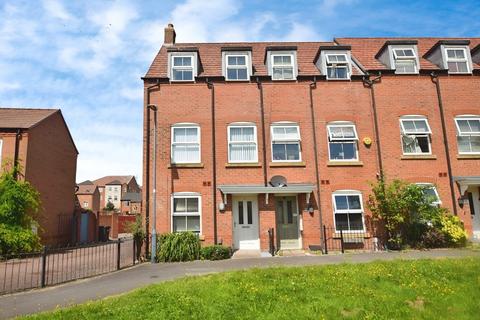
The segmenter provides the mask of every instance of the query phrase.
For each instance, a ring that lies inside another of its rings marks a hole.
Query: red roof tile
[[[204,70],[199,69],[199,76],[210,77],[222,75],[222,48],[231,47],[252,47],[252,56],[253,76],[266,76],[268,73],[264,59],[265,57],[266,48],[270,46],[297,46],[297,55],[298,73],[300,76],[305,75],[320,75],[319,71],[314,64],[314,59],[320,46],[336,45],[332,42],[242,42],[240,43],[178,43],[173,46],[162,46],[145,76],[147,78],[167,77],[167,49],[173,48],[177,49],[193,47],[198,49],[201,66]]]
[[[0,128],[17,129],[28,129],[34,126],[43,120],[55,113],[61,111],[58,109],[38,109],[16,108],[6,108],[0,107]]]
[[[422,56],[440,40],[459,40],[461,39],[470,40],[470,49],[472,49],[480,43],[480,38],[335,38],[335,40],[338,44],[345,45],[352,45],[352,53],[367,70],[384,70],[387,68],[374,57],[388,40],[417,40],[418,42],[417,46],[419,52],[420,68],[426,70],[436,70],[440,69]],[[474,69],[480,69],[480,65],[474,64]]]

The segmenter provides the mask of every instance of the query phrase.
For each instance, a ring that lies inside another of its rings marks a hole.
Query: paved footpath
[[[93,278],[72,282],[54,287],[7,295],[0,297],[0,318],[4,319],[20,315],[29,314],[81,303],[127,292],[136,288],[150,284],[175,279],[180,277],[222,272],[232,270],[239,270],[251,268],[262,268],[276,266],[293,266],[316,265],[347,263],[362,263],[379,260],[440,258],[459,258],[471,256],[480,257],[480,251],[476,251],[465,249],[452,250],[448,249],[437,249],[439,250],[372,253],[359,253],[339,255],[281,257],[232,259],[220,261],[200,261],[180,263],[168,263],[154,264],[146,263],[124,270]]]

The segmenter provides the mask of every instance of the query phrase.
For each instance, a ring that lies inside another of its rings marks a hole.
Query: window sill
[[[306,166],[305,162],[270,162],[269,166],[272,167],[304,167]]]
[[[480,154],[458,154],[457,157],[457,159],[480,159]]]
[[[199,240],[201,241],[205,241],[205,235],[201,234],[199,236]]]
[[[401,160],[436,160],[437,158],[437,156],[435,155],[402,155],[401,158]]]
[[[344,231],[343,234],[344,239],[347,238],[351,239],[354,238],[371,238],[371,236],[369,232],[362,231],[354,232],[350,232]],[[340,232],[334,232],[332,235],[333,238],[341,238],[341,236]]]
[[[262,166],[261,163],[226,163],[225,166],[227,168],[237,168],[250,167],[257,168]]]
[[[363,162],[361,161],[328,161],[327,164],[328,167],[345,166],[363,166]]]
[[[202,163],[185,163],[181,164],[171,164],[167,167],[170,169],[171,168],[204,168],[204,164]]]

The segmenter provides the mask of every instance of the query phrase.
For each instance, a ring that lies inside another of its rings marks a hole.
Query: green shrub
[[[460,219],[456,216],[450,215],[442,215],[440,218],[440,229],[443,233],[446,239],[448,245],[456,247],[461,246],[465,246],[467,241],[467,235],[464,229],[463,224]]]
[[[189,261],[198,260],[200,257],[200,241],[197,235],[191,232],[181,232],[179,233],[169,233],[161,235],[157,244],[157,260],[163,262],[170,262]]]
[[[445,236],[443,232],[437,228],[432,227],[424,232],[421,236],[419,242],[418,247],[429,248],[437,248],[444,247],[447,245],[447,241]]]
[[[201,258],[205,260],[220,260],[227,259],[231,257],[231,248],[229,247],[224,246],[220,245],[211,245],[213,246],[209,246],[203,247],[201,249]]]

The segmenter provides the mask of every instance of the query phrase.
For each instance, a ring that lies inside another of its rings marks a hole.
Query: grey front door
[[[280,249],[300,249],[301,245],[299,227],[299,217],[297,205],[297,200],[295,196],[275,197],[276,205],[277,244]]]

